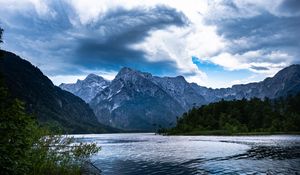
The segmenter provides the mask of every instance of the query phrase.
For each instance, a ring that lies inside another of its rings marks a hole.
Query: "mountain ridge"
[[[215,102],[223,99],[227,100],[240,99],[244,98],[249,99],[255,97],[261,98],[262,99],[266,97],[273,99],[281,96],[294,95],[298,92],[300,92],[300,64],[294,64],[282,69],[278,72],[272,77],[268,77],[261,81],[257,82],[253,82],[245,84],[237,84],[232,86],[228,88],[218,88],[216,89],[208,88],[194,84],[193,86],[201,95],[205,96],[207,101],[211,102]],[[283,84],[288,84],[289,88],[288,88]]]
[[[25,102],[25,106],[27,111],[35,116],[40,124],[43,125],[53,124],[63,128],[68,133],[101,133],[114,131],[114,129],[108,126],[105,126],[99,123],[92,110],[87,103],[86,103],[80,98],[67,91],[65,91],[53,84],[50,79],[46,76],[36,67],[29,62],[10,52],[0,50],[4,57],[0,59],[0,73],[3,74],[6,86],[12,98],[17,98]]]

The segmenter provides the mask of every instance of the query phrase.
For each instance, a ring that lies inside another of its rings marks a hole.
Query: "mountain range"
[[[274,77],[268,78],[260,82],[245,84],[235,85],[229,88],[212,89],[192,83],[188,83],[183,76],[171,77],[158,77],[146,72],[143,72],[126,67],[122,68],[112,81],[107,80],[100,76],[93,74],[88,75],[84,80],[79,80],[73,84],[62,84],[58,87],[53,84],[50,79],[46,76],[36,67],[29,62],[10,52],[0,50],[3,56],[0,60],[0,74],[4,77],[5,83],[9,92],[13,98],[17,98],[25,102],[27,111],[37,117],[40,124],[44,125],[49,123],[60,126],[70,133],[92,133],[117,132],[121,130],[134,131],[153,131],[161,127],[171,127],[175,125],[178,117],[192,108],[201,106],[212,102],[216,102],[222,99],[227,100],[240,99],[244,98],[249,99],[255,97],[262,99],[267,98],[274,99],[296,94],[300,92],[300,65],[292,65],[281,70]]]
[[[61,128],[63,128],[65,133],[95,133],[114,132],[119,130],[117,130],[99,123],[92,109],[80,98],[67,91],[65,91],[55,85],[36,67],[29,62],[10,52],[0,50],[2,56],[0,59],[0,72],[4,79],[6,87],[12,98],[16,98],[25,102],[25,106],[27,111],[37,118],[38,122],[42,125],[49,125]]]
[[[292,65],[281,70],[273,77],[267,78],[260,82],[251,83],[245,84],[234,85],[230,88],[224,88],[216,89],[208,88],[192,83],[192,85],[200,95],[204,96],[207,102],[215,102],[223,99],[227,100],[240,99],[244,98],[249,99],[255,97],[262,99],[267,98],[273,99],[290,95],[296,95],[300,90],[300,65]]]
[[[88,75],[85,80],[79,80],[73,84],[62,84],[58,86],[80,97],[86,101],[94,111],[98,121],[110,126],[126,130],[140,130],[149,131],[154,130],[160,127],[168,127],[172,126],[176,123],[176,119],[191,108],[218,101],[222,99],[227,100],[240,99],[244,98],[249,99],[255,97],[263,99],[267,97],[272,99],[285,96],[297,94],[300,90],[300,65],[292,65],[281,70],[273,78],[267,78],[261,82],[245,84],[235,85],[230,88],[226,88],[214,89],[201,86],[194,83],[188,83],[183,76],[171,77],[162,77],[154,76],[149,73],[139,71],[128,68],[122,68],[116,76],[114,80],[110,81],[94,74]]]

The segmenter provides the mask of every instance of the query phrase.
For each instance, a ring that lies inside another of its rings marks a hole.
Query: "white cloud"
[[[47,1],[39,0],[0,0],[0,3],[1,7],[8,11],[20,11],[18,12],[24,11],[33,10],[41,17],[45,17],[49,15],[52,16],[56,15],[55,14],[49,7],[47,3]]]
[[[192,41],[192,38],[196,38],[198,34],[201,35],[201,33],[196,33],[189,28],[182,28],[172,27],[167,30],[163,30],[152,32],[150,36],[146,38],[144,42],[132,45],[133,49],[142,50],[147,54],[147,58],[149,62],[164,61],[171,61],[176,63],[177,71],[175,74],[182,74],[190,81],[203,84],[203,82],[207,77],[205,73],[198,69],[198,68],[192,61],[192,56],[196,55],[198,50],[196,47],[201,47],[202,42]],[[207,53],[215,50],[209,50],[208,48]]]
[[[39,0],[29,0],[29,2],[31,2],[35,8],[36,12],[41,16],[44,16],[50,14],[51,16],[54,15],[54,12],[51,11],[48,7],[48,6],[45,1]]]
[[[147,55],[148,60],[153,62],[158,61],[167,60],[174,61],[176,65],[179,70],[176,74],[184,74],[187,80],[191,82],[195,82],[199,84],[205,84],[206,78],[207,80],[207,75],[196,66],[192,61],[192,56],[196,56],[202,58],[208,58],[212,56],[221,51],[225,47],[226,43],[222,37],[217,34],[215,26],[208,26],[203,23],[203,15],[198,13],[204,13],[207,9],[207,4],[198,6],[185,3],[185,6],[180,6],[180,4],[171,4],[179,10],[184,12],[184,14],[188,16],[190,22],[189,26],[182,28],[174,27],[170,27],[166,30],[160,30],[152,32],[142,43],[138,43],[131,46],[133,48],[139,50],[143,50]],[[187,6],[194,8],[192,9],[188,10]],[[200,9],[205,6],[204,10]]]
[[[107,11],[109,7],[109,2],[104,0],[87,0],[89,1],[81,0],[69,0],[68,2],[74,7],[75,11],[79,18],[81,24],[86,24],[91,23],[98,19],[99,16]]]
[[[229,53],[225,52],[211,58],[209,60],[215,64],[219,65],[229,70],[230,70],[246,69],[247,67],[247,65],[242,63],[240,59],[239,61],[238,55],[232,55]]]
[[[209,59],[208,60],[213,63],[217,65],[221,66],[230,71],[235,70],[247,69],[255,73],[259,73],[272,76],[281,69],[291,64],[292,60],[292,57],[286,53],[279,51],[275,51],[267,52],[263,50],[257,50],[255,51],[249,51],[242,54],[231,54],[227,52],[223,53],[220,54]]]

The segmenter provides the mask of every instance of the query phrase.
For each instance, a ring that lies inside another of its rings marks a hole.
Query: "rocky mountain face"
[[[83,80],[78,80],[76,83],[72,84],[68,84],[62,83],[59,87],[74,94],[75,95],[81,97],[85,102],[89,103],[96,95],[96,94],[102,90],[110,84],[110,81],[104,79],[103,77],[95,75],[96,74],[90,74]]]
[[[122,129],[133,130],[154,130],[160,127],[168,127],[173,125],[176,121],[176,117],[187,111],[195,106],[199,106],[224,99],[227,100],[258,97],[262,99],[266,97],[271,98],[277,98],[283,96],[292,95],[300,92],[300,65],[293,65],[280,71],[273,77],[260,82],[241,85],[235,85],[230,88],[226,88],[214,89],[201,86],[194,83],[187,83],[183,76],[173,77],[161,77],[153,76],[149,73],[142,72],[126,68],[121,69],[113,81],[92,91],[89,96],[91,100],[89,102],[99,121],[105,124]],[[75,84],[71,85],[65,85],[61,87],[74,93],[91,86],[87,82],[84,86],[80,86],[78,82],[86,81],[90,77],[88,76],[85,80],[79,81]],[[87,100],[85,93],[77,93],[78,96]],[[68,86],[74,86],[73,90],[69,90]],[[99,77],[99,82],[103,82],[103,78]]]
[[[159,77],[153,76],[152,81],[158,85],[182,106],[182,108],[186,111],[190,109],[194,106],[200,106],[206,103],[205,98],[200,94],[198,94],[191,84],[186,81],[183,76],[171,77]]]
[[[17,98],[25,102],[26,108],[28,112],[33,114],[38,120],[40,124],[51,124],[58,125],[64,128],[67,133],[99,133],[117,131],[110,127],[100,124],[89,105],[81,99],[73,94],[63,90],[56,86],[36,67],[27,61],[22,59],[16,55],[12,53],[0,50],[4,57],[0,59],[0,73],[3,75],[5,83],[12,98]]]
[[[98,93],[96,97],[90,102],[90,104],[99,120],[104,123],[118,128],[132,130],[153,130],[159,127],[168,127],[174,125],[177,117],[193,105],[200,105],[205,103],[203,97],[192,91],[194,91],[184,79],[183,77],[178,77],[172,78],[166,77],[162,78],[153,76],[149,73],[145,73],[127,68],[120,69],[120,71],[108,87]]]

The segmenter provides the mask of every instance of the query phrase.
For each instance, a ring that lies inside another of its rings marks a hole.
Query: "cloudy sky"
[[[300,0],[224,0],[220,1],[204,0],[150,0],[146,1],[134,0],[13,0],[0,0],[0,26],[5,29],[3,49],[14,52],[37,66],[57,85],[63,82],[74,82],[85,77],[88,73],[96,73],[108,79],[113,79],[119,69],[125,66],[161,76],[173,76],[182,75],[190,82],[195,82],[201,85],[211,87],[228,87],[234,84],[245,83],[262,80],[266,77],[272,76],[279,70],[292,64],[300,63]]]

